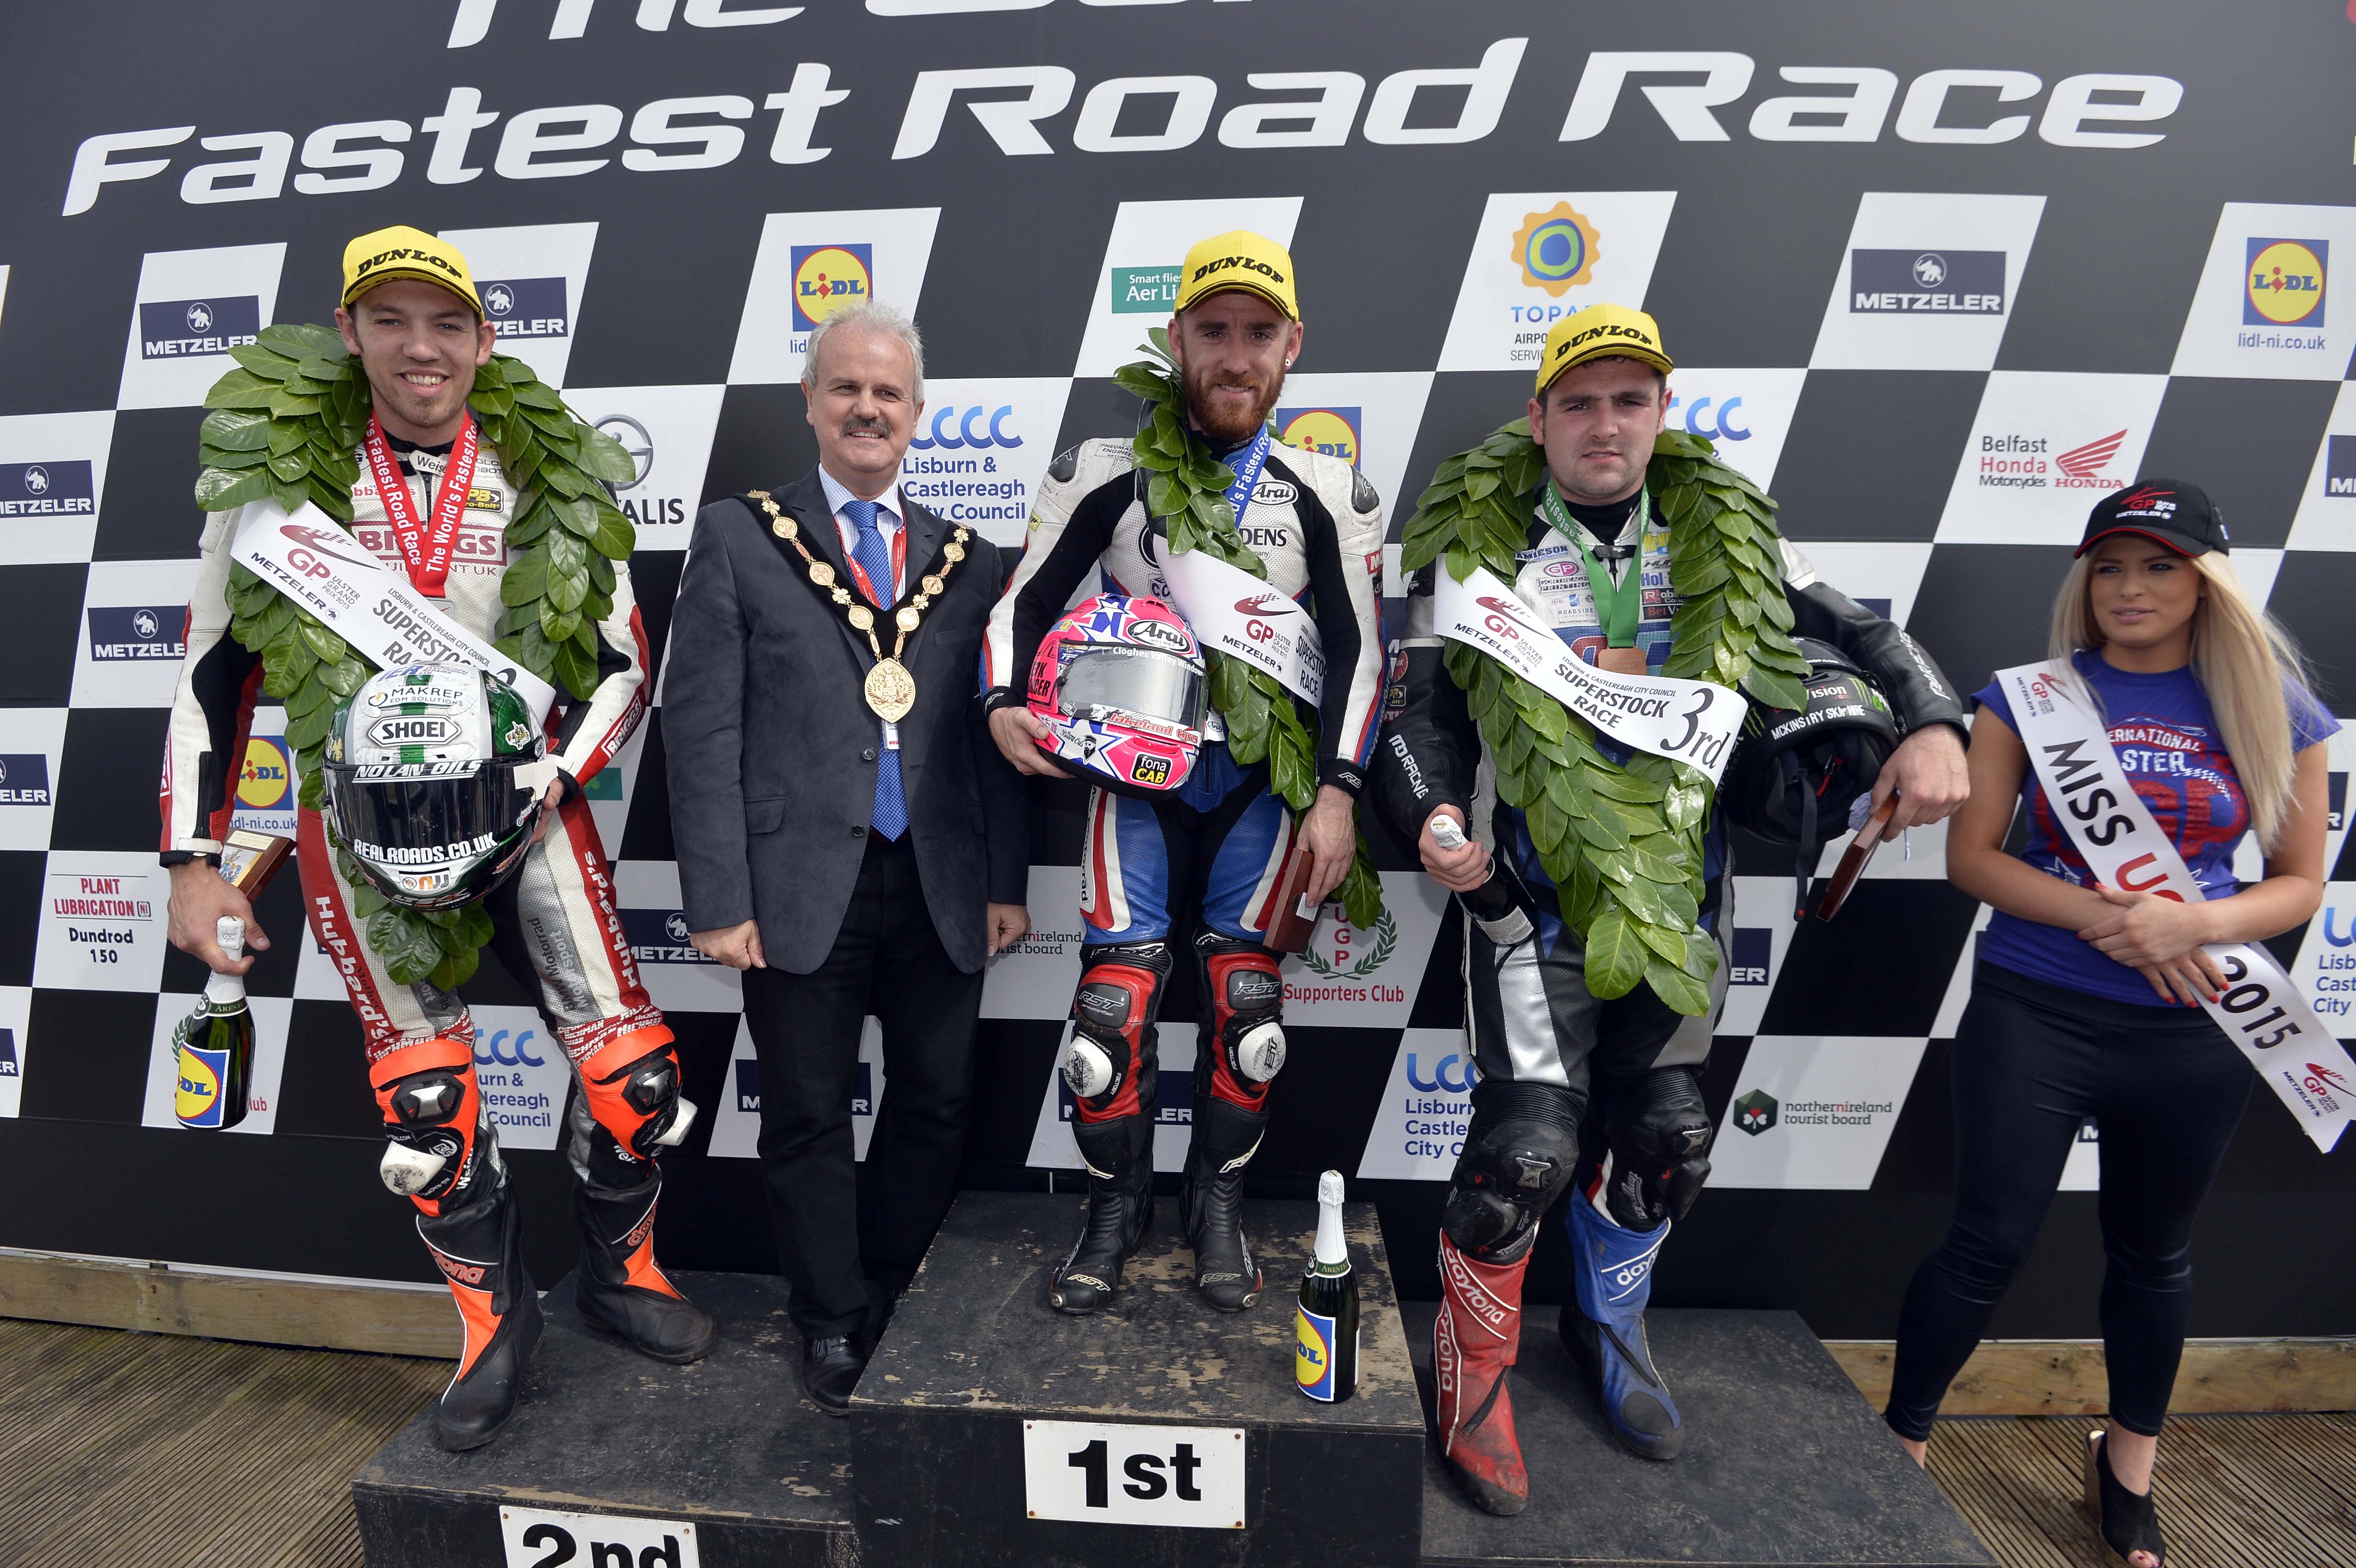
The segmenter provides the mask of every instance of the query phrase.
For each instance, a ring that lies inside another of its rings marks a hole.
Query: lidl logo
[[[1762,1090],[1753,1090],[1736,1099],[1732,1104],[1737,1126],[1746,1134],[1755,1136],[1765,1133],[1776,1125],[1780,1103]]]
[[[1361,463],[1361,409],[1357,407],[1340,408],[1278,409],[1274,417],[1280,440],[1285,444],[1305,452],[1314,452],[1343,459],[1355,468]]]
[[[1594,226],[1563,201],[1545,212],[1528,214],[1514,237],[1514,259],[1521,269],[1524,285],[1543,290],[1551,297],[1560,299],[1570,288],[1591,281],[1592,265],[1600,254],[1600,234]]]
[[[2294,325],[2319,320],[2323,304],[2328,255],[2328,241],[2252,238],[2246,243],[2244,325]]]
[[[1173,310],[1183,279],[1183,269],[1177,265],[1149,267],[1112,267],[1108,272],[1109,309],[1115,314],[1141,314],[1166,315]]]
[[[175,1107],[176,1119],[186,1127],[218,1127],[222,1121],[221,1080],[227,1066],[227,1052],[207,1050],[183,1042],[178,1050]]]
[[[872,245],[862,243],[845,246],[793,246],[790,252],[793,273],[793,310],[795,329],[807,332],[838,311],[869,299],[873,295]]]
[[[249,740],[238,784],[238,801],[243,806],[262,809],[280,809],[287,804],[292,784],[291,770],[283,741],[271,737],[252,736]]]

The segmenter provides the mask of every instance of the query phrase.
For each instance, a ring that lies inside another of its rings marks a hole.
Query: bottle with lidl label
[[[1296,1382],[1302,1393],[1323,1403],[1349,1399],[1358,1381],[1359,1288],[1351,1267],[1343,1226],[1344,1179],[1338,1171],[1329,1170],[1322,1174],[1319,1185],[1320,1211],[1312,1260],[1300,1288],[1296,1314]]]
[[[254,1028],[241,975],[214,973],[208,980],[203,999],[175,1030],[177,1066],[176,1116],[182,1127],[221,1130],[238,1125],[246,1115],[254,1040]],[[232,961],[242,956],[245,923],[230,916],[217,921],[217,940],[223,953]]]

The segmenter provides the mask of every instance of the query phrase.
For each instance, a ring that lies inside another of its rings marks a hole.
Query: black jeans
[[[871,834],[855,889],[833,947],[817,971],[798,976],[773,967],[744,971],[743,1005],[761,1070],[761,1125],[758,1150],[781,1268],[790,1285],[789,1317],[808,1338],[860,1333],[870,1319],[869,1276],[895,1286],[914,1273],[952,1199],[970,1112],[973,1040],[984,976],[958,972],[945,952],[928,913],[912,848]],[[861,1202],[851,1112],[862,1019],[872,1014],[880,1019],[885,1084],[869,1148],[866,1201]]]
[[[1980,1340],[1997,1305],[2040,1230],[2083,1117],[2096,1117],[2100,1130],[2100,1221],[2107,1266],[2100,1299],[2112,1420],[2133,1433],[2158,1435],[2180,1357],[2190,1302],[2190,1242],[2195,1218],[2242,1115],[2254,1077],[2246,1061],[2202,1011],[2126,1004],[2053,986],[1982,963],[1954,1043],[1955,1210],[1946,1239],[1915,1271],[1901,1316],[1887,1423],[1904,1438],[1925,1440],[1948,1386]]]

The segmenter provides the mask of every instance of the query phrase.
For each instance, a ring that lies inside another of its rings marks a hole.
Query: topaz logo
[[[0,754],[0,805],[48,805],[51,804],[48,762],[45,753]]]
[[[2301,325],[2313,320],[2319,326],[2326,285],[2327,241],[2253,238],[2247,241],[2244,325]]]
[[[1279,442],[1292,448],[1338,458],[1355,467],[1361,464],[1362,451],[1361,433],[1363,415],[1361,407],[1336,407],[1329,408],[1279,408],[1273,416]]]
[[[1543,290],[1550,298],[1559,299],[1571,288],[1592,281],[1592,267],[1600,255],[1600,235],[1594,225],[1563,201],[1545,212],[1528,214],[1513,238],[1513,258],[1520,269],[1524,286]]]
[[[929,433],[914,435],[908,444],[915,450],[997,448],[1010,450],[1024,445],[1024,437],[1006,428],[1006,421],[1014,411],[1012,405],[1001,405],[993,410],[986,404],[977,404],[960,411],[956,405],[944,405],[934,411],[926,427]]]
[[[180,633],[186,620],[183,611],[177,606],[92,606],[87,611],[90,656],[93,662],[123,662],[176,660],[183,656],[186,645]]]
[[[1926,251],[1860,248],[1852,250],[1850,311],[1854,314],[1931,314],[2001,315],[2005,308],[2006,254],[2000,251]]]
[[[2333,435],[2328,438],[2326,463],[2326,495],[2329,496],[2356,498],[2356,435]]]
[[[807,333],[834,313],[872,297],[873,291],[872,245],[864,243],[843,246],[792,246],[789,253],[792,271],[792,302],[794,327]]]
[[[92,464],[88,460],[48,463],[0,464],[0,518],[39,516],[93,516],[95,510]]]
[[[562,338],[570,333],[566,279],[560,276],[496,281],[483,284],[480,290],[487,318],[493,325],[498,339]]]
[[[1758,1136],[1772,1128],[1777,1123],[1780,1102],[1762,1090],[1753,1090],[1736,1099],[1732,1107],[1738,1127],[1747,1135]]]
[[[596,421],[594,428],[616,442],[631,458],[635,465],[636,478],[616,487],[625,493],[644,484],[651,474],[655,453],[651,435],[641,422],[626,415],[614,414]]]
[[[253,294],[209,299],[141,303],[138,307],[143,359],[155,359],[226,354],[230,347],[255,344],[260,327],[260,299]]]

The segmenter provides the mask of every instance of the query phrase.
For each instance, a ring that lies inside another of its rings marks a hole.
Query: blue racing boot
[[[1565,1347],[1596,1391],[1605,1420],[1616,1439],[1633,1453],[1650,1459],[1669,1460],[1680,1454],[1685,1437],[1676,1406],[1650,1355],[1644,1320],[1655,1258],[1672,1224],[1666,1220],[1651,1232],[1630,1231],[1610,1220],[1584,1193],[1575,1193],[1569,1207],[1569,1229],[1575,1259],[1577,1310],[1567,1308],[1560,1314],[1559,1329]]]

